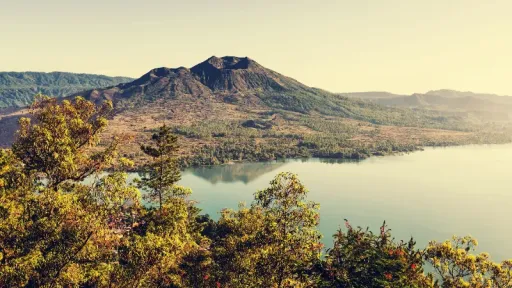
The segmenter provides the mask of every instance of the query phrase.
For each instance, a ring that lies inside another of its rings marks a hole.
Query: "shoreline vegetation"
[[[283,158],[266,159],[253,161],[243,160],[226,160],[229,162],[216,162],[216,164],[208,164],[192,166],[188,166],[188,159],[177,158],[181,171],[191,168],[206,168],[218,166],[233,165],[251,163],[285,163],[288,161],[299,160],[307,160],[316,159],[330,163],[356,163],[368,159],[376,157],[397,156],[403,155],[411,153],[422,152],[428,149],[439,149],[455,147],[493,145],[503,145],[512,144],[512,141],[504,141],[506,142],[490,143],[478,143],[456,144],[445,145],[429,146],[417,147],[412,150],[391,152],[388,154],[376,154],[367,156],[363,158],[347,158],[325,157],[317,157],[313,156],[307,157]],[[142,173],[145,171],[140,167],[134,167],[127,169],[127,172],[136,173]]]
[[[512,260],[495,263],[487,253],[474,254],[477,241],[470,237],[455,237],[443,242],[430,242],[426,248],[417,248],[414,239],[403,241],[394,239],[385,221],[376,234],[367,228],[354,227],[345,218],[344,227],[332,232],[334,240],[332,248],[327,249],[321,244],[319,204],[307,199],[308,191],[295,174],[279,173],[265,189],[255,192],[251,205],[240,205],[237,210],[224,209],[218,222],[203,214],[188,197],[193,191],[175,184],[180,180],[178,139],[172,127],[164,125],[153,131],[151,138],[138,148],[151,160],[144,163],[143,177],[133,183],[127,183],[127,171],[137,165],[135,160],[124,157],[119,151],[120,143],[133,141],[128,135],[114,137],[109,144],[97,145],[102,141],[101,136],[109,124],[107,118],[114,105],[109,100],[98,106],[81,97],[60,102],[49,97],[37,97],[34,105],[32,118],[21,118],[18,136],[11,149],[0,150],[0,287],[311,287],[512,287]],[[143,205],[140,190],[148,191],[144,199],[152,205]],[[252,146],[246,146],[242,153],[249,153]],[[231,145],[218,155],[227,155]],[[424,270],[426,265],[433,267],[431,273]],[[93,180],[86,184],[82,181],[89,177]],[[306,144],[333,143],[329,141]]]
[[[204,122],[186,125],[169,125],[173,133],[178,136],[181,147],[179,153],[179,161],[182,168],[195,167],[244,162],[261,162],[285,159],[313,158],[362,160],[374,156],[383,156],[420,151],[425,147],[443,147],[480,144],[503,144],[512,142],[512,128],[505,124],[487,127],[476,125],[471,129],[464,131],[429,129],[414,127],[405,127],[385,126],[340,118],[306,117],[300,120],[294,119],[276,124],[276,120],[233,120]],[[142,163],[149,161],[141,152],[136,150],[138,145],[121,146],[121,153]],[[282,111],[276,114],[270,118],[283,118],[291,112]],[[148,129],[143,133],[148,134],[154,133],[155,129]],[[150,136],[140,136],[139,139],[148,139]]]
[[[371,147],[352,148],[350,147],[338,147],[333,150],[323,149],[319,147],[316,143],[308,144],[299,141],[296,147],[284,146],[286,147],[267,147],[260,145],[237,145],[223,144],[216,146],[204,146],[200,149],[194,150],[193,155],[189,156],[179,157],[180,167],[185,168],[244,163],[257,162],[279,161],[290,159],[309,159],[314,158],[330,160],[348,160],[361,161],[371,157],[390,156],[423,151],[426,148],[466,146],[467,145],[495,145],[512,143],[512,137],[496,135],[494,139],[487,139],[483,141],[477,137],[473,139],[450,142],[432,143],[425,143],[422,145],[401,145],[390,142],[383,144],[378,144]]]
[[[399,151],[392,151],[385,154],[377,152],[371,155],[353,154],[359,157],[351,157],[343,158],[335,157],[305,156],[301,156],[286,158],[274,158],[255,160],[239,160],[227,159],[226,162],[220,161],[212,161],[214,164],[209,164],[191,165],[191,158],[187,157],[186,158],[180,157],[177,158],[179,166],[182,171],[189,168],[205,168],[217,166],[232,165],[248,163],[264,163],[269,162],[284,163],[289,160],[303,160],[318,159],[321,161],[336,163],[353,162],[358,162],[375,157],[398,156],[411,153],[422,152],[426,149],[431,149],[469,146],[494,145],[501,145],[512,144],[512,139],[511,141],[484,143],[466,143],[431,146],[419,146],[409,150]],[[143,167],[132,167],[126,171],[136,173],[143,172]],[[195,156],[197,157],[195,161],[203,163],[208,163],[208,159]],[[202,160],[196,160],[198,159],[204,159]]]

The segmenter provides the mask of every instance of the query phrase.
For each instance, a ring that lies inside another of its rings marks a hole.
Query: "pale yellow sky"
[[[425,92],[432,89],[446,88],[512,95],[511,69],[512,65],[512,0],[319,0],[315,1],[297,0],[135,0],[0,0],[0,71],[66,71],[137,77],[156,67],[189,67],[213,55],[249,56],[265,66],[309,85],[337,92],[360,91],[386,91],[401,93]]]

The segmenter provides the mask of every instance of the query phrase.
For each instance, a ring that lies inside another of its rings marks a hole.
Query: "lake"
[[[353,226],[367,226],[377,232],[384,219],[388,223],[395,238],[407,240],[412,236],[418,241],[418,247],[425,247],[429,240],[443,241],[454,235],[473,235],[479,242],[479,251],[489,252],[493,260],[497,261],[512,258],[512,231],[511,227],[512,213],[510,208],[512,204],[512,145],[500,145],[466,146],[443,148],[428,148],[424,151],[403,155],[370,158],[359,162],[328,161],[321,159],[293,160],[265,163],[248,163],[189,169],[183,172],[180,184],[191,188],[193,192],[191,198],[198,201],[198,205],[204,212],[217,219],[222,208],[237,208],[240,200],[250,204],[253,198],[253,193],[268,186],[271,180],[278,172],[287,171],[296,173],[310,191],[308,198],[320,203],[321,228],[326,246],[332,246],[332,235],[343,222],[343,218],[347,218]]]

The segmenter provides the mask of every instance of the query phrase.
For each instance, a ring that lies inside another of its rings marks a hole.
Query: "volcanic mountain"
[[[200,99],[240,105],[247,107],[269,107],[306,113],[314,110],[326,114],[337,114],[343,111],[339,107],[341,98],[331,93],[304,85],[297,81],[264,67],[248,57],[234,57],[230,56],[219,58],[214,56],[201,63],[189,69],[182,67],[173,69],[164,67],[153,69],[135,81],[103,89],[95,89],[77,94],[96,101],[109,98],[123,107],[128,103],[146,104],[158,100],[170,99],[179,100],[195,100]]]

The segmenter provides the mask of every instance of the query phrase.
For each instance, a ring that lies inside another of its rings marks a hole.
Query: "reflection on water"
[[[327,158],[318,159],[318,160],[320,163],[333,164],[348,164],[352,163],[353,164],[357,164],[363,161],[364,160],[350,159],[345,159]]]
[[[220,182],[235,182],[239,181],[247,184],[252,181],[263,175],[273,171],[281,167],[286,163],[282,162],[264,162],[262,163],[243,163],[210,167],[201,167],[189,169],[184,173],[190,172],[194,175],[208,181],[213,184],[216,184]]]
[[[317,162],[329,164],[339,164],[346,163],[344,164],[352,163],[356,164],[362,161],[359,160],[347,159],[330,159],[332,158],[318,159],[305,158],[303,159],[280,160],[276,161],[251,163],[239,163],[216,166],[210,166],[191,168],[186,169],[184,172],[186,174],[190,173],[207,181],[212,184],[223,183],[241,182],[247,184],[257,179],[261,176],[279,169],[288,163],[306,163]]]

